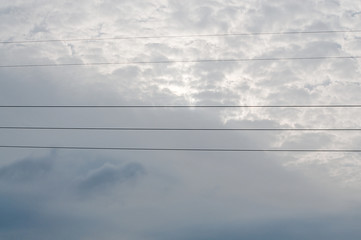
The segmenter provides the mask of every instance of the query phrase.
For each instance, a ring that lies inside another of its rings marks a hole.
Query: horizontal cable
[[[360,153],[361,149],[238,149],[216,148],[158,148],[148,147],[150,148],[144,147],[91,147],[69,146],[44,146],[22,145],[0,145],[0,148],[33,149],[58,149],[81,150],[111,150],[134,151],[179,151],[202,152],[309,152],[332,153]]]
[[[155,39],[178,38],[191,38],[200,37],[198,38],[221,37],[253,36],[266,35],[284,35],[307,34],[326,34],[349,33],[360,33],[361,30],[326,30],[324,31],[299,31],[277,32],[262,32],[240,33],[231,33],[209,34],[201,34],[179,35],[169,35],[147,36],[122,36],[118,37],[98,38],[83,38],[61,39],[37,40],[31,40],[9,41],[1,41],[0,44],[16,44],[35,43],[58,42],[65,42],[88,41],[101,41],[118,40],[141,39]]]
[[[114,65],[127,65],[150,64],[162,64],[185,63],[200,63],[223,62],[238,62],[261,61],[283,61],[306,60],[313,60],[336,59],[357,59],[361,58],[361,56],[323,56],[319,57],[291,57],[269,58],[245,58],[223,59],[206,59],[184,60],[170,60],[148,61],[136,61],[114,62],[104,62],[82,63],[64,63],[42,64],[30,64],[8,65],[0,65],[0,68],[21,68],[42,67],[60,67],[83,66],[91,66]]]
[[[361,104],[327,104],[325,105],[0,105],[0,108],[361,108]]]
[[[14,126],[1,126],[0,129],[15,130],[80,130],[111,131],[361,131],[361,128],[155,128],[133,127],[36,127]]]

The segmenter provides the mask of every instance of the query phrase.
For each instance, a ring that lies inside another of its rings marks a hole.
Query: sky
[[[277,1],[255,0],[232,1],[208,0],[167,1],[111,0],[48,1],[44,0],[0,1],[0,105],[298,105],[361,104],[361,31],[361,2],[350,0],[281,0]],[[141,151],[32,149],[0,148],[0,239],[55,239],[193,240],[244,239],[260,240],[265,239],[361,239],[361,155],[357,153],[316,153]],[[85,127],[212,128],[360,128],[361,109],[357,108],[142,108],[138,109],[60,108],[0,108],[0,126]],[[122,131],[32,130],[0,129],[0,145],[120,147],[260,149],[359,149],[361,138],[359,132],[332,131],[286,132],[256,131],[206,131]],[[193,62],[204,59],[242,59],[348,57],[356,58],[270,61],[245,61]],[[103,63],[124,63],[121,64],[81,66],[23,67],[4,67],[18,65],[47,65]],[[340,33],[251,34],[258,33],[307,32],[313,31],[349,31]],[[251,33],[237,36],[200,36],[234,34]],[[170,63],[153,63],[160,61],[189,61]],[[60,41],[35,42],[56,39]],[[134,62],[154,62],[141,64]]]

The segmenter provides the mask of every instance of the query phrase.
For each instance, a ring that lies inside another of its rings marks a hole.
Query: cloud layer
[[[1,149],[0,178],[0,239],[127,239],[132,240],[155,239],[337,239],[358,239],[361,234],[357,227],[360,223],[360,154],[305,154],[148,152],[19,150]],[[202,62],[163,64],[139,64],[69,67],[0,68],[0,105],[100,105],[145,104],[193,105],[356,104],[361,102],[360,59],[296,60],[288,61]],[[126,36],[152,36],[264,32],[320,31],[327,30],[355,30],[361,20],[361,4],[356,1],[276,1],[192,1],[114,1],[110,0],[88,1],[17,1],[0,3],[0,41],[59,39],[108,38]],[[59,41],[55,42],[0,44],[0,65],[86,63],[214,59],[360,56],[360,33],[319,34],[275,34],[246,36],[208,37],[147,38],[95,41]],[[335,128],[359,128],[360,109],[308,109],[22,109],[1,109],[0,126],[127,127],[146,127]],[[63,146],[204,148],[359,149],[361,136],[354,132],[155,132],[20,131],[1,129],[0,145],[54,145]]]

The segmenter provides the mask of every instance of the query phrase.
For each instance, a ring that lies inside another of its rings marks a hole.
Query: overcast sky
[[[155,240],[278,239],[361,239],[361,155],[357,153],[294,153],[150,152],[83,150],[37,150],[0,148],[0,238],[37,240],[54,239],[84,240],[93,239]],[[212,0],[167,1],[113,0],[16,0],[8,1],[2,0],[0,6],[0,66],[52,64],[190,60],[209,59],[297,58],[361,56],[361,32],[305,34],[267,34],[238,36],[110,39],[94,41],[65,41],[71,39],[114,38],[128,36],[180,36],[234,33],[263,33],[360,30],[361,16],[361,2],[353,0],[281,0],[277,1],[255,0],[232,1]],[[282,105],[361,104],[361,67],[359,58],[311,60],[129,64],[117,65],[0,68],[0,105]],[[0,126],[97,127],[240,128],[360,128],[361,109],[264,108],[248,109],[43,109],[1,108],[0,113]],[[174,132],[47,130],[0,130],[0,145],[115,147],[276,149],[360,149],[361,137],[359,132]],[[49,42],[22,42],[54,39],[65,40]]]

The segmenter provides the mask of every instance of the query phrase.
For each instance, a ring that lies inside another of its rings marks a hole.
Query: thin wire
[[[237,149],[215,148],[164,148],[130,147],[91,147],[69,146],[44,146],[22,145],[0,145],[0,148],[33,149],[58,149],[81,150],[110,150],[133,151],[180,151],[203,152],[310,152],[331,153],[360,153],[361,149]]]
[[[329,104],[327,105],[192,105],[134,105],[0,105],[0,108],[361,108],[361,104]]]
[[[121,40],[144,39],[155,39],[178,38],[193,38],[198,37],[202,38],[217,37],[235,37],[248,36],[271,35],[283,35],[306,34],[324,34],[347,33],[360,33],[361,30],[327,30],[325,31],[300,31],[278,32],[264,32],[242,33],[232,33],[210,34],[202,34],[180,35],[171,35],[149,36],[126,36],[103,38],[84,38],[62,39],[38,40],[32,40],[10,41],[1,41],[0,44],[16,44],[35,43],[58,42],[65,42],[88,41],[98,41]]]
[[[93,131],[91,130],[100,131],[361,131],[361,128],[296,128],[238,128],[159,128],[125,127],[36,127],[14,126],[1,126],[0,129],[13,130],[88,130]]]
[[[0,68],[22,68],[43,67],[59,67],[82,66],[90,66],[113,65],[127,65],[150,64],[162,64],[185,63],[200,63],[223,62],[238,62],[261,61],[282,61],[305,60],[313,60],[336,59],[357,59],[361,58],[361,56],[323,56],[319,57],[292,57],[270,58],[246,58],[224,59],[206,59],[184,60],[171,60],[149,61],[137,61],[115,62],[105,62],[83,63],[71,63],[37,64],[31,64],[9,65],[0,65]]]

